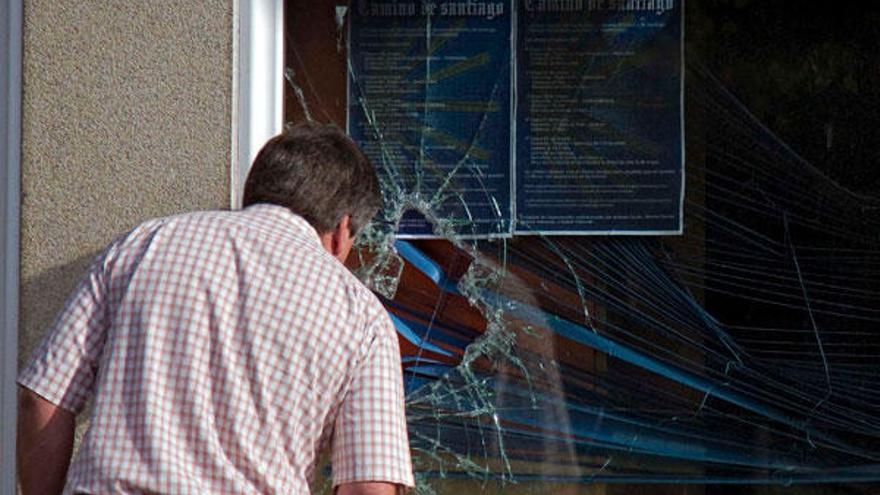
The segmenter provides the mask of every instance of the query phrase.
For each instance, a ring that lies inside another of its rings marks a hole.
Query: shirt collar
[[[321,240],[319,235],[315,228],[302,217],[294,213],[285,207],[268,203],[259,203],[245,207],[244,212],[264,218],[269,218],[274,221],[280,222],[290,226],[293,231],[303,234],[307,239],[312,239],[319,244],[321,244]]]

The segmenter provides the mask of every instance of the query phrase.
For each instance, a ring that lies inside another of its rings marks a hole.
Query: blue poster
[[[522,0],[518,5],[517,42],[516,188],[516,234],[671,234],[682,233],[683,153],[682,5],[680,0]]]
[[[682,2],[678,0],[523,0],[516,2],[442,1],[358,1],[352,4],[349,43],[349,132],[379,168],[386,205],[383,212],[401,237],[435,237],[449,235],[487,237],[521,234],[681,234],[684,179]]]
[[[350,134],[377,166],[386,204],[383,210],[387,221],[395,223],[399,237],[432,237],[450,235],[481,237],[509,236],[512,228],[511,115],[511,35],[513,12],[510,0],[500,2],[460,1],[388,1],[354,0],[350,10],[348,128]]]

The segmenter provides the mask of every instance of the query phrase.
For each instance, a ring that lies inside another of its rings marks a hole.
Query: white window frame
[[[269,138],[279,133],[283,129],[284,53],[284,31],[283,0],[235,0],[234,9],[233,90],[231,191],[230,200],[232,208],[239,208],[241,204],[241,193],[250,165],[261,147]]]
[[[20,184],[21,137],[21,92],[22,0],[0,0],[0,185],[0,213],[4,226],[0,231],[0,318],[2,327],[2,343],[0,347],[0,423],[0,495],[16,495],[15,452],[17,388],[15,381],[17,373],[18,346],[19,264]]]

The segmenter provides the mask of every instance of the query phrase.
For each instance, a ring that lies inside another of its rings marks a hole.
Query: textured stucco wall
[[[231,137],[233,20],[233,0],[24,0],[22,172],[20,364],[37,342],[92,257],[110,240],[145,219],[189,210],[229,207]]]

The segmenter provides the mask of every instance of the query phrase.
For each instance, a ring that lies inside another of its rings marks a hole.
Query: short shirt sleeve
[[[105,252],[94,263],[80,281],[50,328],[42,342],[33,353],[30,361],[18,378],[18,383],[58,406],[75,413],[80,411],[92,392],[98,364],[106,336],[106,287],[103,270]]]
[[[371,324],[374,336],[365,358],[356,370],[349,389],[344,399],[335,423],[332,447],[332,470],[334,487],[344,483],[369,481],[394,483],[409,487],[414,486],[404,407],[404,397],[400,356],[396,332],[388,316],[383,311]]]

